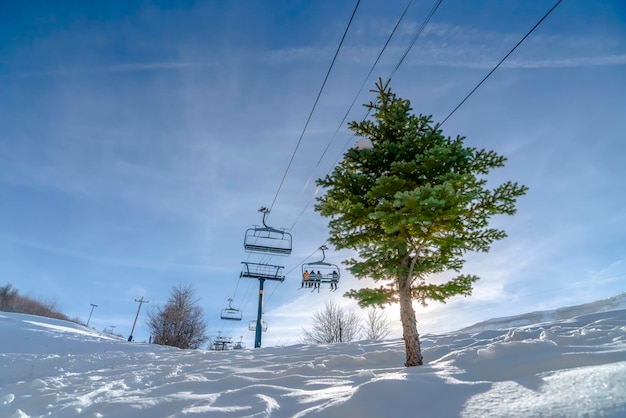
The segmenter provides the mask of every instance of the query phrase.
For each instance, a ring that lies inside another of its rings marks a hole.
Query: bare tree
[[[189,285],[173,287],[167,303],[162,307],[156,307],[148,313],[148,326],[152,335],[152,341],[156,344],[167,345],[185,349],[197,349],[208,340],[206,333],[207,326],[204,320],[202,310],[198,305],[199,300],[195,295],[195,290]]]
[[[20,295],[18,290],[14,288],[9,282],[6,286],[0,286],[0,311],[23,313],[47,317],[64,320],[70,320],[67,316],[60,312],[55,301],[51,299],[42,300]]]
[[[344,342],[352,341],[359,337],[361,319],[358,314],[352,311],[346,311],[334,302],[330,300],[326,302],[325,307],[321,309],[312,316],[313,327],[309,330],[303,328],[303,334],[302,341],[311,344],[318,344]]]
[[[10,283],[5,286],[0,287],[0,311],[5,311],[10,312],[14,310],[16,305],[19,298],[19,293],[17,289],[14,289]]]
[[[384,310],[375,306],[370,306],[367,311],[367,315],[363,329],[364,337],[371,340],[382,340],[390,334],[391,330],[387,316]]]

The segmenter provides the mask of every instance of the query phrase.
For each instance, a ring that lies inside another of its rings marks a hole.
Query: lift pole
[[[128,342],[132,342],[133,338],[133,334],[134,330],[139,314],[141,307],[143,303],[149,303],[149,301],[145,301],[142,296],[139,300],[135,299],[136,300],[134,301],[139,303],[139,305],[130,335],[128,338]]]
[[[262,331],[262,322],[263,300],[263,296],[264,290],[263,292],[265,278],[259,278],[259,295],[258,308],[255,337],[255,348],[261,347]]]

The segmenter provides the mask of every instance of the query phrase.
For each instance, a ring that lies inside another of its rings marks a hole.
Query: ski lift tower
[[[281,274],[284,267],[280,266],[247,262],[242,262],[243,266],[240,277],[256,279],[259,280],[259,293],[258,310],[255,331],[255,348],[261,347],[261,342],[263,327],[262,315],[263,309],[263,300],[264,284],[265,280],[284,281],[285,277]]]
[[[270,211],[267,207],[262,207],[258,210],[263,214],[263,227],[256,226],[247,230],[244,239],[244,251],[251,253],[257,253],[267,255],[289,256],[292,251],[292,238],[291,234],[284,230],[274,228],[266,224],[266,218]],[[259,294],[258,311],[255,329],[255,348],[261,347],[261,337],[263,329],[262,313],[263,309],[263,290],[265,280],[284,281],[285,277],[282,274],[283,266],[246,262],[242,262],[243,268],[240,277],[250,278],[259,280]]]

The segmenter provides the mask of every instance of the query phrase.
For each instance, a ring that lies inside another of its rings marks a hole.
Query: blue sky
[[[355,99],[346,121],[363,118],[375,79],[389,77],[435,2],[414,0],[363,91],[358,91],[407,2],[362,0],[296,154],[296,145],[354,7],[355,1],[159,1],[59,2],[34,1],[0,2],[0,283],[12,283],[21,293],[54,300],[64,313],[87,320],[92,303],[97,304],[90,325],[128,335],[138,306],[134,299],[147,298],[134,337],[146,340],[145,310],[165,303],[172,285],[193,284],[213,336],[220,334],[252,344],[255,335],[247,330],[248,321],[256,318],[258,281],[239,279],[242,260],[285,265],[285,283],[266,283],[264,312],[270,329],[263,337],[264,345],[297,343],[312,314],[330,298],[355,310],[355,303],[341,297],[342,290],[365,285],[344,272],[338,293],[300,291],[300,264],[320,257],[315,251],[327,238],[326,220],[312,210],[316,178],[325,175],[355,141],[342,120]],[[621,0],[598,2],[564,0],[507,60],[442,126],[447,136],[465,135],[467,145],[496,150],[510,160],[490,177],[495,181],[515,180],[530,187],[515,216],[493,219],[510,235],[487,254],[469,255],[465,271],[482,276],[472,296],[416,309],[421,333],[456,329],[484,319],[556,307],[608,297],[626,290],[626,169],[624,165],[626,114],[626,6]],[[398,95],[411,101],[416,113],[430,114],[441,122],[555,2],[444,0],[394,75],[391,86]],[[260,257],[243,252],[244,230],[261,222],[260,206],[273,206],[267,224],[291,230],[295,249],[290,257]],[[243,314],[243,322],[222,322],[218,316],[230,297]],[[326,260],[338,264],[351,254],[330,250]],[[396,307],[386,310],[400,337]]]

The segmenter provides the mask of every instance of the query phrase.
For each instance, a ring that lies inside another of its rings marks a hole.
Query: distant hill
[[[461,329],[458,332],[477,332],[487,330],[491,330],[536,324],[546,322],[551,322],[575,317],[587,314],[599,313],[622,309],[626,309],[626,292],[621,294],[605,299],[578,305],[564,307],[554,310],[537,311],[511,316],[489,319]]]

